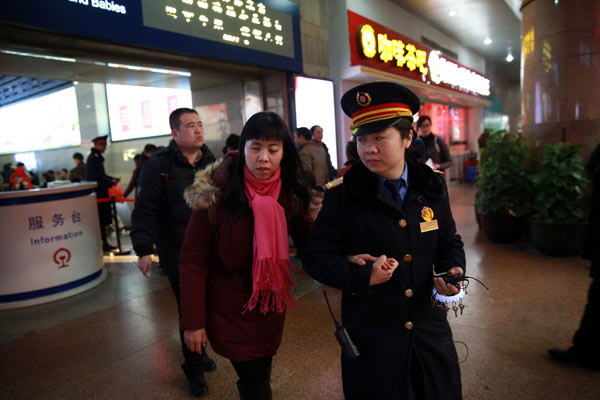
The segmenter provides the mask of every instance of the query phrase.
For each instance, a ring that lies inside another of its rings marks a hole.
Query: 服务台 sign
[[[363,65],[434,85],[451,89],[457,91],[487,97],[490,93],[490,81],[483,75],[458,63],[444,56],[439,52],[396,32],[388,29],[349,10],[348,14],[350,37],[351,65]]]

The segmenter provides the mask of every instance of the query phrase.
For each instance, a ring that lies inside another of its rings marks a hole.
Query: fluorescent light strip
[[[36,58],[40,58],[50,60],[60,61],[67,62],[72,62],[72,63],[76,62],[76,59],[72,58],[63,57],[59,57],[46,55],[37,54],[21,52],[9,50],[0,50],[1,53],[12,55],[24,56]]]
[[[156,68],[128,65],[112,63],[106,64],[110,67],[115,68],[125,69],[139,71],[153,72],[157,73],[177,75],[179,76],[190,77],[191,73],[188,72],[171,70]]]

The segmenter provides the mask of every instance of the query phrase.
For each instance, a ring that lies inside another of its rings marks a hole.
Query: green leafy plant
[[[475,205],[480,213],[489,214],[505,214],[520,217],[530,213],[532,190],[530,167],[530,148],[522,137],[512,135],[505,131],[498,131],[491,134],[488,139],[486,147],[482,149],[480,162],[478,166],[478,175],[476,184],[477,190],[475,200]]]
[[[584,174],[584,168],[582,159],[577,152],[579,148],[575,145],[563,143],[545,145],[538,169],[532,178],[535,195],[533,201],[533,214],[531,219],[536,222],[559,224],[566,224],[579,223],[584,221],[583,207],[582,203],[583,191],[588,182]]]

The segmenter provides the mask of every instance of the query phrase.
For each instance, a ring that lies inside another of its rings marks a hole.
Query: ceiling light
[[[448,14],[451,17],[457,16],[455,15],[457,14],[455,10],[450,10]]]
[[[507,62],[511,62],[515,59],[514,58],[512,54],[512,50],[510,46],[509,45],[507,54],[506,59]]]
[[[9,50],[0,50],[1,53],[13,55],[32,57],[36,58],[40,58],[50,60],[68,62],[72,62],[72,63],[76,62],[76,59],[72,58],[52,56],[50,55],[39,54],[22,52]]]
[[[484,45],[490,45],[492,42],[491,38],[487,37],[485,37],[487,38],[483,41]]]
[[[108,67],[125,69],[139,71],[153,72],[156,73],[169,74],[187,77],[191,76],[191,73],[183,71],[170,70],[166,69],[147,67],[138,66],[113,63],[107,63]]]

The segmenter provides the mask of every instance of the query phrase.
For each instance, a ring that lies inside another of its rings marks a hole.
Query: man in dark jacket
[[[167,147],[158,150],[143,164],[138,181],[136,204],[132,214],[132,227],[131,236],[134,249],[138,257],[138,267],[146,276],[150,276],[152,261],[153,246],[156,245],[162,271],[168,277],[180,310],[179,272],[178,268],[179,254],[192,210],[186,203],[183,196],[184,189],[193,183],[195,173],[215,161],[214,155],[204,143],[204,128],[196,111],[188,108],[181,108],[173,111],[170,116],[170,124],[173,138]],[[190,351],[183,342],[183,330],[179,330],[184,360],[182,368],[190,384],[193,396],[200,396],[208,391],[203,372],[215,370],[216,366],[203,349],[202,355]]]
[[[92,181],[97,183],[96,192],[97,199],[103,199],[108,197],[108,189],[120,181],[120,179],[111,177],[106,174],[104,167],[104,159],[102,155],[106,150],[107,146],[107,140],[108,134],[91,139],[94,145],[88,157],[85,166],[85,180]],[[97,203],[99,212],[101,235],[103,246],[103,251],[106,253],[117,248],[109,244],[107,240],[106,228],[111,222],[111,205],[109,202]]]
[[[70,170],[69,175],[69,179],[73,182],[80,182],[85,180],[86,165],[83,160],[83,156],[80,152],[73,153],[73,160],[76,166]]]

